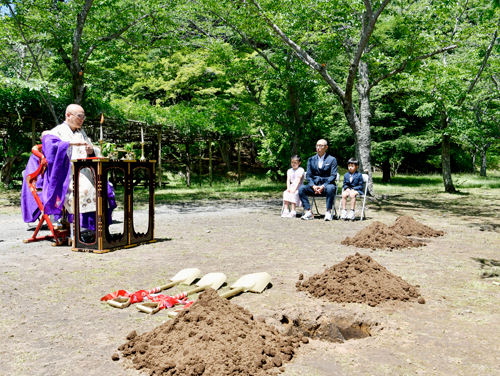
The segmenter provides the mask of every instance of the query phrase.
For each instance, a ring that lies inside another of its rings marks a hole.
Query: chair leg
[[[362,221],[364,216],[365,206],[366,199],[366,195],[365,194],[363,198],[363,202],[361,216],[360,220]]]
[[[314,206],[315,206],[317,215],[321,214],[319,212],[315,198],[316,197],[312,197],[312,199]],[[311,211],[312,209],[312,204],[311,206]]]
[[[335,193],[334,197],[332,211],[333,209],[332,218],[333,218],[336,214],[338,219],[338,215],[336,207],[336,203],[337,193]]]

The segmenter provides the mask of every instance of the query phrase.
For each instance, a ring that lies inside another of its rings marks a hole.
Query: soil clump
[[[398,249],[410,247],[418,247],[426,244],[413,241],[396,232],[381,222],[376,221],[371,224],[360,231],[352,238],[347,237],[340,243],[344,245],[351,245],[362,248],[381,249],[385,248],[394,249]]]
[[[255,320],[249,311],[220,297],[215,290],[208,288],[190,308],[183,311],[172,320],[168,321],[149,332],[139,335],[133,332],[127,337],[129,341],[118,348],[126,358],[130,358],[134,368],[148,372],[152,375],[266,375],[280,372],[283,364],[291,360],[300,344],[300,337],[291,337],[280,334],[277,329],[269,327],[263,320]]]
[[[392,226],[388,227],[401,235],[406,236],[414,236],[428,238],[433,237],[444,236],[444,231],[435,230],[417,221],[413,217],[406,215],[397,218],[395,222]]]
[[[422,304],[426,301],[421,297],[417,287],[411,285],[398,276],[391,273],[384,267],[375,261],[370,256],[357,254],[348,256],[345,260],[327,269],[323,273],[314,275],[304,282],[297,282],[297,290],[306,291],[315,297],[322,298],[332,302],[347,303],[365,303],[371,306],[375,306],[386,301],[417,301]]]

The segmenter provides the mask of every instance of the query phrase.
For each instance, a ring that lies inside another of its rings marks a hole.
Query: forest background
[[[88,115],[84,127],[94,140],[99,138],[99,120],[104,113],[104,138],[123,146],[140,140],[140,128],[144,128],[147,156],[155,160],[160,152],[170,171],[189,171],[198,156],[201,165],[212,143],[226,173],[234,167],[235,156],[240,147],[250,166],[259,165],[270,177],[282,180],[293,154],[300,154],[304,160],[313,155],[316,139],[326,138],[341,167],[354,155],[361,161],[361,170],[370,172],[370,191],[373,195],[372,172],[381,171],[385,183],[398,173],[441,173],[445,192],[456,192],[451,173],[472,172],[484,176],[499,166],[500,52],[498,41],[500,9],[499,0],[291,0],[208,0],[188,1],[140,0],[21,0],[0,2],[0,146],[1,182],[9,189],[20,179],[32,146],[43,130],[52,128],[64,120],[64,110],[69,103],[80,103]]]

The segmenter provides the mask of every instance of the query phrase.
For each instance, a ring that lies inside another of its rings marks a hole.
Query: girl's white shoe
[[[287,210],[285,210],[281,215],[282,218],[288,218],[290,214],[291,213]]]

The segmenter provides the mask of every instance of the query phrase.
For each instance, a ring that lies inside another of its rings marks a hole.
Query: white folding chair
[[[368,180],[369,178],[368,174],[362,174],[363,180],[363,194],[357,195],[356,198],[361,198],[363,199],[363,203],[362,208],[360,220],[362,221],[364,216],[365,206],[367,194]],[[337,213],[337,219],[341,218],[340,217],[341,211],[341,204],[342,200],[340,200],[339,205],[339,207]],[[342,186],[341,197],[344,190]]]
[[[285,207],[284,201],[282,201],[281,213],[279,214],[281,215],[283,214]],[[303,206],[296,206],[296,209],[300,208],[298,207],[302,208],[302,214],[303,216],[304,212]],[[303,176],[305,177],[305,171]]]
[[[336,210],[336,206],[335,206],[338,189],[340,175],[338,172],[337,174],[335,183],[336,187],[333,204],[333,208],[332,208],[334,212],[332,216],[334,215]],[[316,210],[316,214],[320,215],[315,198],[324,197],[326,200],[326,196],[324,195],[320,195],[322,196],[309,196],[313,198],[312,199],[311,210],[313,205],[313,203]]]

